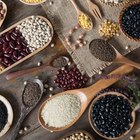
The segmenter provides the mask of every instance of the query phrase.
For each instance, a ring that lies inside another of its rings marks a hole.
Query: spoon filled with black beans
[[[121,63],[127,64],[137,68],[138,69],[140,69],[140,64],[133,61],[125,57],[121,54],[110,44],[106,41],[102,39],[96,39],[92,40],[92,41],[89,46],[90,51],[93,56],[102,61],[108,62]]]
[[[95,98],[91,104],[89,111],[89,120],[92,127],[95,131],[97,133],[101,136],[108,139],[118,139],[129,133],[133,126],[134,126],[135,120],[135,113],[136,107],[134,110],[131,103],[127,97],[117,92],[107,92],[107,93],[100,95]]]

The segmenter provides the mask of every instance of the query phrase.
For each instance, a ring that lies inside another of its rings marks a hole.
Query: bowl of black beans
[[[119,19],[119,21],[120,27],[122,31],[127,37],[136,41],[140,41],[140,1],[138,2],[139,1],[135,2],[137,1],[133,2],[130,4],[124,7],[122,11],[121,12]]]
[[[128,98],[120,93],[116,92],[112,91],[114,92],[108,92],[97,96],[93,101],[90,106],[89,113],[89,121],[94,131],[99,135],[104,138],[109,139],[118,139],[123,137],[130,132],[131,129],[133,128],[135,120],[135,111],[133,111],[131,103]]]
[[[0,137],[2,137],[6,132],[7,134],[7,132],[10,128],[12,124],[13,120],[13,110],[9,102],[6,98],[1,95],[0,96]]]

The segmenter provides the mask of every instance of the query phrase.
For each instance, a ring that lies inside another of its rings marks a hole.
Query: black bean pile
[[[30,107],[31,107],[37,103],[40,98],[41,94],[41,90],[38,84],[36,83],[28,82],[24,89],[23,94],[23,102],[25,106]]]
[[[130,104],[127,100],[120,96],[112,95],[107,95],[104,97],[99,98],[93,106],[92,116],[93,122],[94,125],[97,130],[98,131],[103,135],[107,137],[115,138],[116,137],[120,136],[120,135],[125,133],[126,131],[130,129],[130,124],[131,124],[133,120],[131,115],[132,109]]]
[[[29,47],[28,49],[27,44],[25,40],[20,32],[14,28],[12,29],[11,30],[7,32],[2,35],[1,34],[0,41],[0,64],[6,68],[7,67],[13,64],[29,54],[30,52]]]
[[[8,118],[8,114],[7,109],[5,105],[1,100],[0,103],[0,131],[2,131],[2,130],[5,126],[7,122]]]
[[[89,46],[90,51],[92,54],[93,55],[98,59],[104,61],[109,62],[113,62],[111,61],[115,60],[116,56],[116,52],[115,51],[112,47],[107,41],[100,39],[96,39],[92,41]]]
[[[63,70],[61,69],[59,70],[57,76],[56,74],[57,78],[55,79],[55,83],[57,83],[58,87],[64,89],[62,90],[67,90],[81,88],[85,87],[88,80],[86,76],[81,74],[77,67],[75,66],[71,66],[73,67],[68,67]]]
[[[121,24],[124,31],[125,32],[130,36],[135,39],[140,39],[140,3],[136,4],[135,4],[129,7],[125,10],[124,11],[123,16],[122,14]]]

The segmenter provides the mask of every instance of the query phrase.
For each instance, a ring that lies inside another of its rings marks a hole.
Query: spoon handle
[[[123,56],[122,56],[120,60],[119,62],[118,60],[118,62],[127,64],[132,66],[138,69],[140,69],[140,64],[133,61]]]
[[[120,67],[113,71],[108,75],[106,76],[102,76],[101,79],[102,80],[100,80],[91,86],[87,88],[84,89],[87,97],[89,100],[90,101],[94,98],[96,94],[100,92],[102,90],[110,86],[122,78],[122,76],[129,73],[133,71],[134,68],[132,66],[126,65],[124,65]]]
[[[16,138],[18,134],[21,127],[22,123],[27,115],[27,114],[26,110],[25,112],[22,112],[19,119],[18,120],[17,124],[16,124],[14,132],[12,136],[9,140],[16,140]]]
[[[75,1],[76,0],[70,0],[73,5],[75,8],[78,14],[80,13],[80,10]]]
[[[26,74],[35,72],[39,70],[44,70],[45,67],[49,66],[49,63],[47,63],[41,66],[30,68],[18,71],[7,74],[6,79],[9,80],[17,78]]]

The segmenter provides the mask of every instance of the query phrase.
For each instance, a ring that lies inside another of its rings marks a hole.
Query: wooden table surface
[[[21,77],[15,80],[7,81],[5,78],[6,74],[10,72],[11,71],[16,71],[16,70],[37,65],[37,62],[41,61],[45,62],[49,60],[54,55],[62,53],[66,51],[60,41],[59,41],[57,37],[55,37],[54,41],[56,45],[55,45],[54,49],[49,46],[38,54],[29,59],[21,64],[5,73],[0,76],[1,83],[0,84],[0,94],[1,94],[7,98],[10,102],[13,108],[14,112],[14,121],[12,126],[8,132],[7,134],[0,138],[0,140],[8,140],[10,137],[13,132],[14,134],[15,125],[19,117],[21,104],[21,98],[23,87],[24,87],[23,82],[38,75],[40,79],[44,80],[43,81],[47,80],[49,85],[53,86],[52,82],[55,74],[56,73],[56,69],[50,67],[46,67],[43,71],[39,71],[35,73]],[[78,129],[82,129],[86,130],[92,134],[92,135],[96,136],[96,135],[91,128],[88,122],[87,114],[87,110],[77,123],[70,128],[63,132],[51,133],[43,129],[39,124],[37,118],[37,112],[40,105],[48,96],[51,92],[47,91],[39,105],[30,113],[24,122],[22,128],[26,127],[24,126],[29,126],[29,130],[18,138],[20,140],[56,140],[64,135],[69,132],[74,131]],[[23,4],[17,0],[4,0],[8,7],[8,11],[6,19],[2,27],[1,26],[1,31],[5,29],[11,25],[24,18],[31,15],[41,15],[46,16],[41,6],[28,6]],[[139,63],[140,61],[140,56],[139,58],[140,53],[139,49],[132,53],[130,57],[135,58]],[[126,137],[122,139],[124,140],[128,140],[129,135],[131,135],[131,133]],[[137,119],[137,124],[140,124],[140,119]],[[59,92],[58,91],[58,89],[55,89],[53,93]],[[103,139],[101,138],[97,138],[97,140]],[[138,140],[139,138],[135,139]]]

